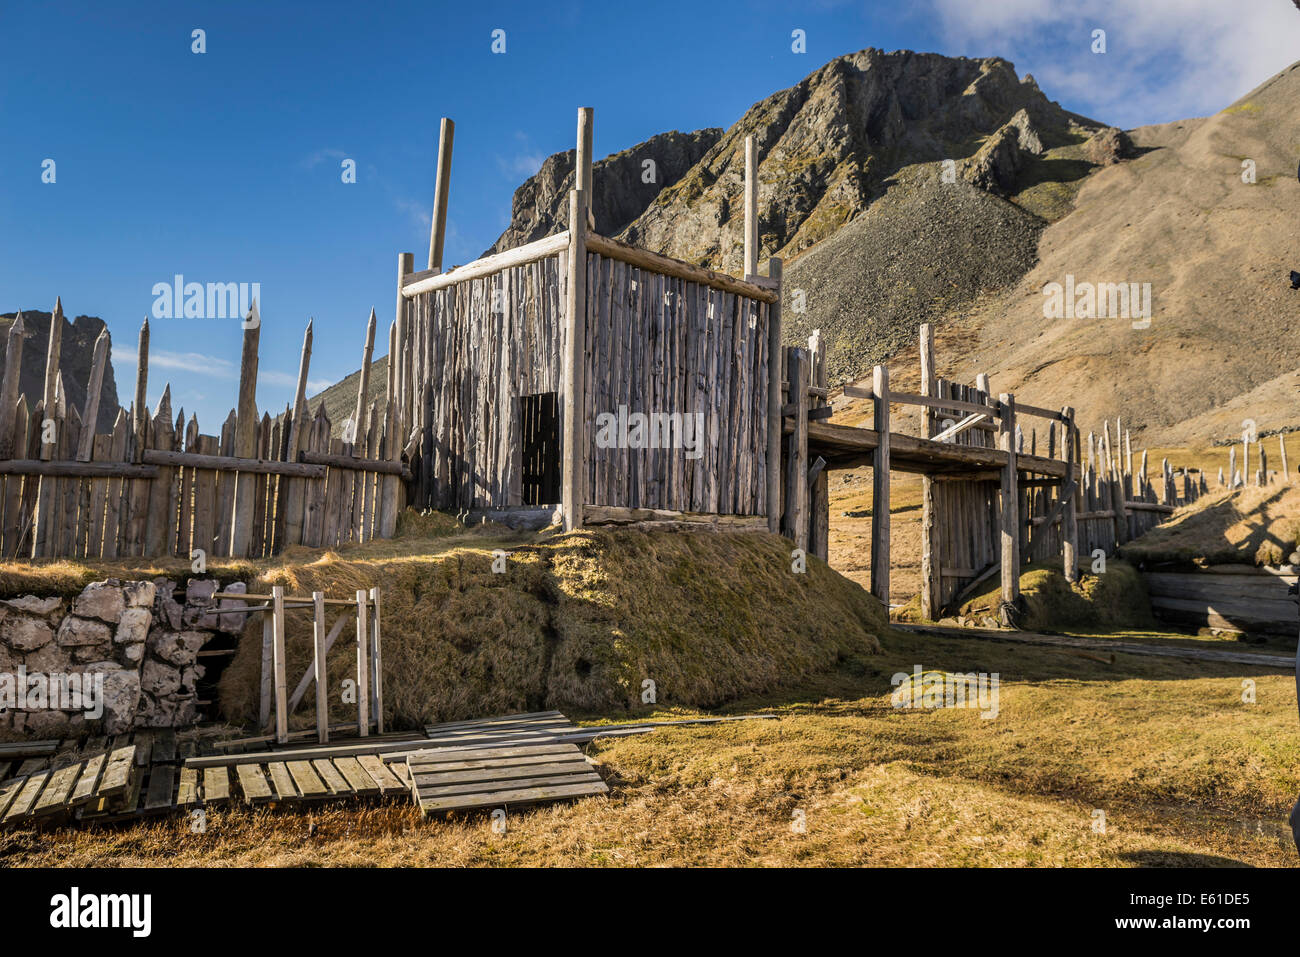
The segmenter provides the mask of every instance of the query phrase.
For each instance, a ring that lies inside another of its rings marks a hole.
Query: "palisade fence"
[[[375,330],[373,310],[367,328],[356,411],[336,439],[322,402],[312,414],[305,395],[312,343],[312,323],[306,329],[294,404],[275,418],[255,407],[260,323],[256,303],[245,321],[238,402],[216,434],[203,434],[195,416],[172,415],[169,384],[153,412],[145,405],[149,349],[148,318],[141,327],[134,398],[130,410],[119,409],[111,434],[95,434],[102,381],[110,347],[106,329],[96,341],[83,409],[68,405],[60,357],[64,319],[60,300],[52,318],[42,399],[32,409],[18,391],[24,341],[21,313],[9,329],[4,375],[0,383],[0,557],[17,558],[193,557],[196,549],[210,556],[265,557],[292,545],[326,547],[393,535],[405,476],[392,400],[365,405]]]

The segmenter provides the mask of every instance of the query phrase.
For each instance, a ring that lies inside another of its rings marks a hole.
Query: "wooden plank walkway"
[[[423,815],[513,805],[532,804],[608,794],[608,787],[576,746],[572,744],[533,743],[499,748],[435,749],[408,756],[407,765],[417,802]]]
[[[0,826],[32,824],[107,823],[223,805],[263,805],[415,796],[425,813],[504,804],[525,804],[607,793],[607,787],[565,735],[597,731],[577,727],[557,710],[437,724],[427,728],[428,738],[399,735],[354,740],[327,747],[248,753],[218,753],[220,744],[160,729],[76,741],[42,742],[9,752],[25,760],[0,762],[7,777],[0,778]],[[413,755],[402,749],[419,743],[423,750]]]

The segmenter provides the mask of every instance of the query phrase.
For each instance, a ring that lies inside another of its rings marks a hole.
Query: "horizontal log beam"
[[[343,469],[398,475],[410,482],[412,476],[410,470],[398,462],[387,460],[367,459],[341,455],[301,451],[298,457],[300,463]]]
[[[323,478],[325,473],[323,466],[249,458],[147,449],[143,453],[143,460],[146,464],[189,468],[234,471],[256,474],[275,474],[309,478]]]
[[[156,467],[149,465],[137,465],[125,463],[48,461],[20,459],[0,462],[0,475],[32,475],[62,477],[155,478],[158,472]]]
[[[776,303],[779,296],[777,292],[734,277],[629,245],[613,239],[590,232],[586,236],[586,244],[589,251],[656,273],[695,282],[748,298],[769,303]]]
[[[767,530],[767,517],[760,515],[741,515],[687,512],[665,509],[586,505],[584,509],[584,523],[589,524],[677,523],[708,525],[730,530]]]
[[[403,297],[410,298],[424,293],[493,275],[506,269],[526,264],[557,255],[568,248],[569,235],[567,230],[531,243],[480,259],[446,272],[431,270],[411,274],[404,280],[401,291]]]

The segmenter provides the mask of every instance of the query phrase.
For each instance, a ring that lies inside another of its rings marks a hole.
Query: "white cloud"
[[[1300,57],[1300,14],[1291,0],[1249,0],[1245,3],[1204,0],[1007,0],[994,4],[973,4],[966,0],[931,0],[943,36],[969,54],[999,55],[1015,61],[1020,72],[1032,72],[1046,94],[1069,108],[1093,113],[1098,120],[1128,126],[1206,115],[1224,108]],[[1107,53],[1094,55],[1090,48],[1093,29],[1106,30]]]

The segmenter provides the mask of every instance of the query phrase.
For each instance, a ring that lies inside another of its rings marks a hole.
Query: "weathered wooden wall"
[[[606,256],[589,254],[587,274],[587,357],[585,412],[590,436],[597,435],[597,417],[603,413],[663,413],[685,417],[703,413],[703,435],[697,437],[699,456],[689,459],[685,448],[589,447],[587,483],[589,504],[716,514],[765,515],[767,504],[767,350],[768,304],[677,277],[661,275]]]
[[[586,256],[586,391],[583,405],[587,440],[587,505],[762,516],[766,513],[767,343],[769,304],[686,279],[665,275],[591,252]],[[564,251],[411,296],[403,306],[411,340],[413,429],[411,502],[418,506],[450,511],[523,506],[522,451],[525,436],[520,397],[553,392],[561,399],[567,257]],[[595,442],[601,413],[618,414],[622,406],[630,413],[705,414],[701,457],[689,459],[685,448],[602,447]]]
[[[406,301],[413,362],[412,377],[416,395],[413,427],[418,437],[411,463],[413,476],[411,503],[420,507],[453,510],[522,505],[522,426],[520,396],[561,391],[562,315],[567,256],[562,253],[416,295]]]

